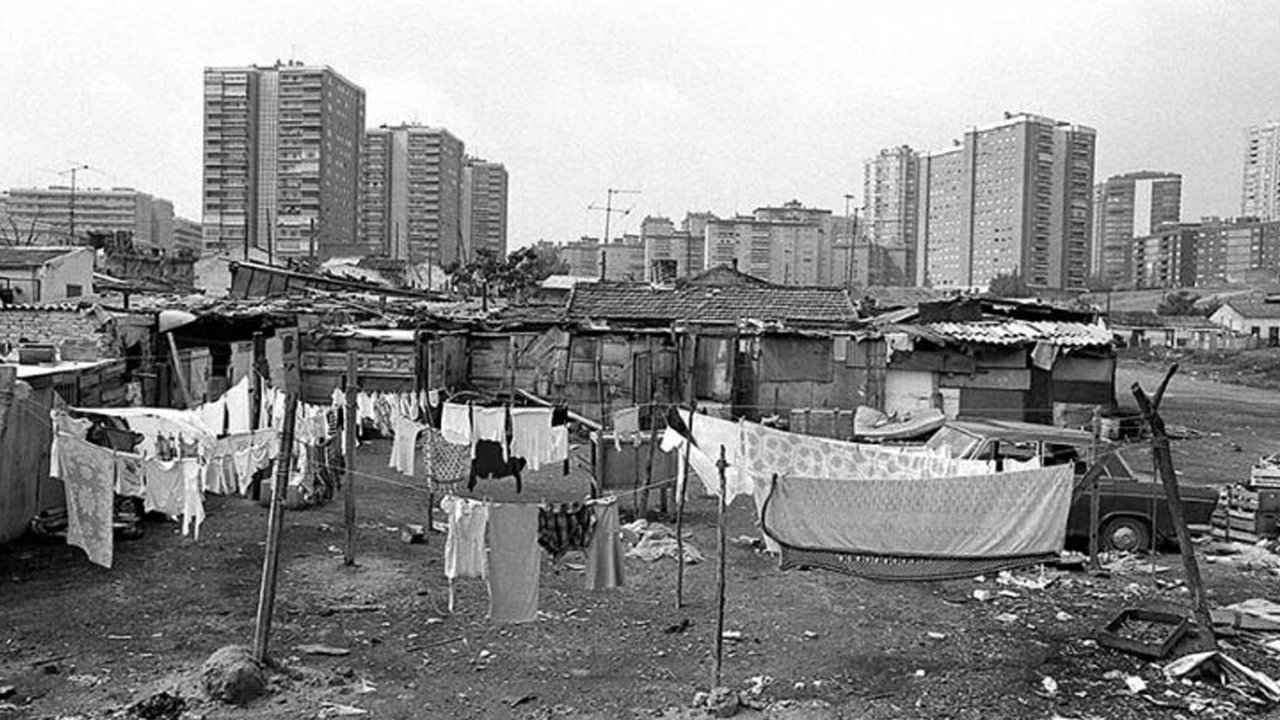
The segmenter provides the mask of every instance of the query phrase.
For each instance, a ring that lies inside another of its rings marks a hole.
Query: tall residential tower
[[[1132,277],[1134,269],[1130,267],[1133,239],[1153,235],[1164,226],[1177,224],[1180,220],[1182,177],[1174,173],[1143,171],[1114,176],[1095,186],[1090,261],[1091,275],[1112,284],[1122,284]]]
[[[262,67],[205,68],[203,207],[204,240],[207,251],[239,253],[253,247],[287,257],[340,254],[356,240],[359,154],[364,125],[365,91],[329,67],[291,62]]]
[[[1280,220],[1280,120],[1247,128],[1242,190],[1241,215],[1246,218],[1252,217],[1262,220]]]
[[[464,241],[463,194],[464,144],[446,129],[414,125],[380,126],[366,132],[362,161],[360,197],[360,236],[362,244],[392,257],[417,263],[427,261],[444,266],[456,261],[465,262],[469,258]]]
[[[462,196],[462,213],[463,245],[468,257],[477,257],[483,253],[502,260],[507,254],[508,173],[501,163],[489,162],[479,158],[467,157],[463,169]]]

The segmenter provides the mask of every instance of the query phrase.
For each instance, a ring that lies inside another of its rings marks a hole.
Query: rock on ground
[[[266,675],[263,667],[254,659],[250,650],[246,646],[225,646],[218,650],[205,661],[201,673],[203,687],[210,698],[233,704],[243,705],[262,695],[266,689]]]

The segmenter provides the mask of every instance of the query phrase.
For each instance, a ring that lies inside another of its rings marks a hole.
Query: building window
[[[70,298],[82,296],[83,292],[82,286],[78,284],[66,284],[66,297]]]

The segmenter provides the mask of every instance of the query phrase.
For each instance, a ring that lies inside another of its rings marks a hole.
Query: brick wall
[[[31,309],[0,308],[0,345],[15,347],[23,340],[38,344],[52,344],[58,346],[63,360],[92,360],[121,357],[111,324],[103,326],[100,320],[92,314],[66,309]]]

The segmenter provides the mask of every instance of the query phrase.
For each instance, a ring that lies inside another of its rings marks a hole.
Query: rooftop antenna
[[[635,205],[625,210],[613,207],[612,202],[613,195],[624,194],[640,194],[640,190],[619,189],[609,188],[606,192],[607,196],[606,205],[602,207],[594,203],[588,206],[587,210],[603,211],[605,215],[605,222],[603,244],[609,244],[610,224],[611,218],[614,213],[619,213],[625,216],[633,210]]]

